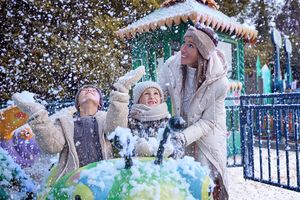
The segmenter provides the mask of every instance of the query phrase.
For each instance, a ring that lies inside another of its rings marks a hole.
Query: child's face
[[[99,103],[100,97],[100,96],[97,90],[97,89],[90,87],[86,88],[82,89],[82,90],[79,95],[78,99],[79,105],[83,105],[82,104],[87,102],[88,101],[89,101],[93,102],[96,107],[98,107],[100,102]]]
[[[140,98],[138,103],[141,104],[143,104],[149,106],[149,107],[159,105],[161,102],[161,97],[158,89],[154,88],[149,88],[145,90],[142,94]]]

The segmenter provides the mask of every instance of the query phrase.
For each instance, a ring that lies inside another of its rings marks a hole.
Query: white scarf
[[[132,105],[130,112],[130,117],[131,117],[140,121],[154,121],[159,120],[170,116],[168,111],[167,104],[165,103],[163,103],[156,106],[152,107],[147,106],[143,104],[136,104]]]

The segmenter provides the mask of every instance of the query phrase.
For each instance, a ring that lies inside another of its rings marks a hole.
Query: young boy
[[[59,153],[59,163],[58,161],[56,181],[65,174],[75,169],[96,161],[108,159],[112,157],[112,151],[110,142],[106,138],[106,134],[114,130],[117,126],[126,127],[128,113],[127,109],[129,101],[128,91],[144,74],[144,67],[140,67],[127,74],[118,80],[116,90],[111,92],[110,97],[110,104],[107,112],[101,111],[103,103],[101,90],[97,87],[92,85],[86,85],[79,89],[75,98],[75,106],[79,114],[74,119],[72,115],[67,115],[59,116],[54,122],[50,120],[47,112],[43,105],[38,103],[25,101],[19,93],[13,94],[13,99],[16,105],[24,112],[30,116],[28,122],[36,136],[36,140],[44,151],[54,154]]]

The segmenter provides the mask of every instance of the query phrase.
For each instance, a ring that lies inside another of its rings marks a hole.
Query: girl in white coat
[[[226,171],[226,114],[224,102],[227,92],[228,79],[226,77],[227,69],[225,62],[224,55],[216,49],[218,41],[212,29],[197,24],[195,27],[189,27],[184,36],[184,42],[181,48],[180,52],[168,59],[165,64],[160,70],[159,75],[159,82],[165,95],[170,95],[174,114],[178,116],[182,116],[188,124],[188,127],[176,135],[173,139],[180,140],[180,143],[186,147],[186,154],[192,156],[203,165],[208,167],[211,171],[211,176],[215,183],[215,187],[213,193],[214,199],[228,199]]]
[[[170,116],[167,106],[166,102],[164,102],[163,93],[160,86],[156,82],[150,81],[138,82],[133,89],[133,104],[130,109],[128,119],[128,127],[131,131],[134,136],[137,136],[137,141],[135,145],[135,156],[155,156],[158,148],[159,140],[159,131],[161,131],[165,128]]]

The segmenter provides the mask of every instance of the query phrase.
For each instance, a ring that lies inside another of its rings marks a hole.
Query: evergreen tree
[[[116,0],[112,1],[95,1],[91,0],[63,1],[40,0],[34,1],[18,1],[14,0],[1,2],[1,13],[0,21],[1,25],[0,42],[0,102],[10,99],[12,94],[18,91],[27,90],[39,94],[43,98],[47,99],[60,98],[72,98],[79,87],[84,84],[97,84],[107,93],[109,92],[111,85],[116,78],[130,69],[131,65],[129,48],[127,43],[121,40],[115,35],[115,31],[156,8],[160,5],[161,1],[147,0],[139,1],[135,0],[123,1]]]
[[[34,183],[32,181],[25,173],[20,167],[20,166],[15,163],[9,154],[5,150],[0,147],[0,199],[34,199],[34,198],[36,191]]]
[[[269,16],[270,16],[267,9],[267,5],[264,0],[259,0],[257,3],[253,4],[252,5],[252,9],[256,15],[257,15],[255,20],[254,21],[256,28],[259,33],[258,42],[264,41],[264,39],[268,37],[269,25],[270,20]]]
[[[234,1],[230,0],[218,0],[220,1],[216,1],[220,7],[219,10],[227,15],[231,17],[237,16],[241,11],[245,9],[250,2],[250,0],[238,0]]]
[[[274,24],[274,20],[280,9],[280,5],[278,4],[276,0],[259,0],[255,1],[251,1],[249,5],[237,16],[238,20],[242,23],[246,23],[255,28],[258,32],[257,43],[253,46],[246,46],[245,51],[245,71],[252,75],[255,70],[255,65],[257,56],[259,55],[263,64],[268,62],[274,60],[274,49],[273,45],[271,41],[270,31]]]

